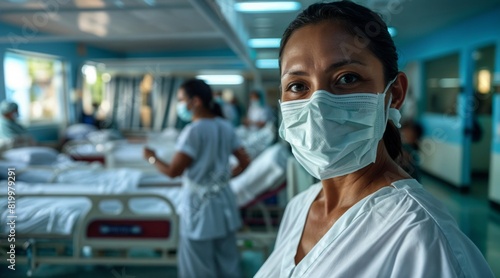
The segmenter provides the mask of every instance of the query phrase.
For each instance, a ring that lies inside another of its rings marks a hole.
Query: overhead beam
[[[108,66],[138,65],[141,66],[154,64],[163,65],[182,65],[186,66],[190,65],[195,66],[210,64],[223,65],[236,64],[240,63],[241,65],[241,60],[235,57],[231,57],[217,56],[208,57],[204,56],[205,57],[162,57],[140,58],[111,59],[97,59],[92,61],[98,63],[102,63]]]
[[[197,32],[195,33],[186,32],[182,33],[177,33],[167,34],[163,33],[159,34],[129,34],[106,36],[103,37],[86,35],[39,35],[30,37],[24,39],[32,43],[44,43],[67,42],[87,42],[91,43],[102,42],[124,42],[129,41],[154,40],[158,41],[165,40],[184,40],[195,39],[199,40],[206,39],[220,38],[223,36],[218,32]],[[20,36],[18,37],[13,34],[6,36],[0,36],[0,43],[10,43],[14,42],[18,43],[22,43],[24,38]]]
[[[242,73],[246,69],[240,58],[234,57],[212,56],[214,57],[161,57],[141,58],[111,59],[101,59],[93,60],[92,62],[97,64],[101,63],[105,65],[107,70],[121,71],[143,71],[145,70],[152,73],[173,72],[177,73],[181,72],[194,74],[198,74],[202,71],[212,71],[222,73]]]
[[[205,0],[188,0],[195,9],[217,30],[221,33],[224,34],[224,38],[230,47],[244,62],[248,67],[254,75],[256,81],[257,79],[260,84],[261,80],[260,74],[257,69],[252,58],[251,58],[249,49],[242,41],[239,36],[230,25],[226,19],[221,15],[222,13],[215,3],[215,1]]]
[[[90,7],[65,6],[60,4],[56,1],[51,2],[46,2],[52,5],[48,5],[44,8],[33,8],[29,7],[0,9],[0,15],[17,14],[47,13],[51,13],[66,12],[70,13],[73,12],[77,13],[80,12],[102,12],[125,11],[141,11],[148,10],[171,9],[190,9],[191,5],[184,3],[180,4],[178,3],[164,4],[160,4],[151,6],[147,5],[119,6]]]

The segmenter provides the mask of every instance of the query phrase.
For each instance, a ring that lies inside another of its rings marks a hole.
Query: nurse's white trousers
[[[242,277],[240,262],[240,256],[236,242],[236,233],[232,232],[221,238],[206,240],[193,240],[181,235],[180,238],[178,254],[178,274],[180,278],[237,278]]]

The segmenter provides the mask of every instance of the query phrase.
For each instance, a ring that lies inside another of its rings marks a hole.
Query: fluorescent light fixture
[[[256,38],[255,39],[251,39],[248,41],[248,45],[253,48],[278,48],[280,45],[281,38]]]
[[[262,69],[275,69],[279,68],[279,64],[278,59],[260,59],[256,60],[256,67]]]
[[[393,37],[397,36],[398,33],[396,28],[394,27],[388,27],[388,31],[391,37]]]
[[[235,3],[234,7],[236,11],[250,13],[283,12],[297,11],[301,8],[301,4],[299,2],[291,1],[281,1],[273,2],[264,1],[260,2],[247,2]]]
[[[244,80],[242,76],[240,75],[199,75],[195,78],[204,80],[207,84],[212,85],[237,85],[242,84]]]

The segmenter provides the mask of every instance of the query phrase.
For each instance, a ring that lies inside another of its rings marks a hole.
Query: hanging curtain
[[[110,110],[107,115],[110,115],[111,126],[112,126],[121,130],[136,130],[140,129],[140,115],[141,95],[139,89],[139,87],[142,77],[118,76],[114,76],[110,81],[106,88],[106,98],[109,103]]]
[[[160,131],[167,127],[175,127],[177,117],[175,107],[177,100],[177,91],[182,81],[181,78],[166,76],[155,77],[154,85],[151,92],[147,94],[142,94],[140,90],[140,86],[143,76],[134,77],[128,76],[115,76],[107,84],[104,98],[108,102],[107,106],[109,106],[107,126],[117,128],[121,130],[133,130],[150,129],[149,127],[143,127],[141,121],[141,109],[145,105],[149,106],[151,111],[151,128],[154,131]]]
[[[174,127],[177,117],[175,109],[176,104],[177,100],[177,91],[183,79],[177,77],[169,76],[159,76],[155,78],[155,84],[151,96],[151,102],[153,107],[152,111],[153,115],[153,131],[160,131],[168,127]]]

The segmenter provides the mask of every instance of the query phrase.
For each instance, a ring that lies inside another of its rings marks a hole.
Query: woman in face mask
[[[439,202],[423,189],[421,185],[400,168],[396,161],[401,153],[401,141],[398,131],[400,115],[398,110],[403,103],[408,84],[406,75],[398,70],[396,49],[385,24],[377,14],[364,7],[348,1],[313,4],[301,13],[284,32],[280,47],[281,101],[282,120],[279,135],[290,144],[295,158],[313,176],[321,181],[290,201],[284,215],[273,252],[255,277],[494,277],[480,251],[459,229],[450,215]]]
[[[178,253],[178,267],[179,277],[241,277],[239,254],[237,247],[235,234],[241,223],[235,198],[228,184],[230,178],[239,174],[248,166],[249,160],[236,135],[231,123],[222,118],[220,107],[213,99],[210,87],[203,80],[191,79],[182,84],[178,92],[178,105],[177,110],[179,117],[191,122],[182,131],[176,143],[176,150],[171,163],[160,161],[152,150],[145,148],[144,157],[163,173],[171,177],[175,177],[183,174],[183,185],[181,205],[179,209],[180,217],[180,239]],[[237,167],[230,169],[229,158],[231,154],[235,155],[239,163]]]

